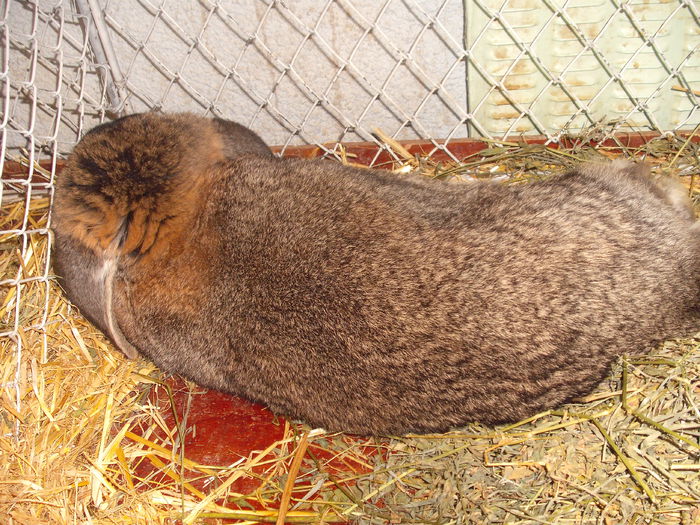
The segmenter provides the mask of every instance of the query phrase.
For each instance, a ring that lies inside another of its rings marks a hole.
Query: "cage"
[[[3,350],[0,514],[6,523],[211,523],[215,522],[362,523],[700,523],[700,470],[698,466],[700,341],[696,338],[667,342],[646,359],[622,362],[599,389],[572,408],[544,413],[514,425],[492,429],[478,426],[442,435],[367,439],[312,431],[300,424],[277,419],[264,408],[164,376],[148,361],[127,361],[62,296],[51,267],[52,192],[66,155],[89,128],[122,115],[146,111],[188,112],[238,121],[259,133],[279,155],[335,158],[339,162],[405,171],[422,171],[431,176],[530,178],[594,157],[643,156],[657,170],[681,175],[697,205],[700,193],[697,131],[700,124],[700,12],[694,0],[335,0],[286,2],[279,0],[5,0],[0,9],[2,105],[0,183],[0,337]]]

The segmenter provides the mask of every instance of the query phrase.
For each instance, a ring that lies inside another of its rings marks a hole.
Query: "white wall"
[[[112,47],[122,76],[120,113],[158,109],[220,115],[251,126],[270,144],[336,143],[371,139],[374,127],[401,139],[453,139],[472,135],[496,138],[513,133],[542,133],[555,140],[565,131],[575,132],[600,123],[607,131],[691,129],[700,122],[700,101],[696,95],[671,90],[676,85],[700,90],[700,20],[697,3],[680,0],[464,0],[403,0],[101,0],[108,38],[102,42]],[[0,128],[7,146],[45,146],[67,152],[83,131],[114,113],[97,73],[99,68],[75,8],[77,0],[40,0],[36,3],[10,1],[8,17],[0,26],[7,43],[0,79],[8,123]],[[464,48],[465,15],[468,38]]]
[[[134,109],[158,106],[171,110],[209,111],[251,125],[271,143],[282,144],[290,140],[294,143],[369,140],[368,130],[378,126],[405,139],[448,135],[456,125],[452,104],[465,108],[465,68],[460,55],[463,27],[462,0],[408,2],[364,0],[265,2],[259,0],[223,1],[218,8],[196,0],[169,2],[161,14],[147,11],[140,0],[124,0],[107,4],[106,16],[115,31],[114,44],[129,83]],[[419,131],[406,126],[406,120],[418,123]],[[433,21],[440,26],[438,31],[425,27]],[[443,93],[429,95],[437,87]]]

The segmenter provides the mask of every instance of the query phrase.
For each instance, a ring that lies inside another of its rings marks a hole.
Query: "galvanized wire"
[[[19,228],[0,231],[0,236],[19,245],[19,258],[30,257],[32,235],[49,235],[48,228],[33,229],[28,219],[28,203],[39,196],[51,196],[56,163],[95,124],[127,112],[149,110],[188,111],[238,120],[259,132],[269,143],[286,147],[313,143],[332,156],[337,142],[370,141],[385,149],[372,132],[378,126],[392,138],[426,140],[429,154],[440,151],[457,160],[450,144],[469,135],[496,140],[523,133],[544,135],[548,143],[596,125],[602,137],[626,129],[662,131],[692,129],[700,123],[700,17],[696,1],[649,2],[616,0],[438,0],[335,0],[287,2],[279,0],[102,0],[40,0],[3,2],[0,23],[0,171],[11,161],[25,156],[28,176],[4,176],[0,185],[0,206],[18,198],[25,202],[25,216]],[[41,276],[26,276],[21,271],[0,277],[0,291],[16,294],[2,336],[12,341],[17,360],[14,394],[19,408],[18,380],[23,365],[21,331],[44,326],[22,326],[22,298],[26,288],[36,282],[48,287],[51,278],[48,257]],[[35,162],[48,163],[49,181],[37,176]]]

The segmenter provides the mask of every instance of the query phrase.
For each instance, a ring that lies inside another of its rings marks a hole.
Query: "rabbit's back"
[[[265,401],[272,409],[328,428],[367,433],[441,430],[475,420],[487,423],[515,420],[587,392],[604,377],[612,360],[622,353],[644,352],[660,340],[700,329],[700,233],[688,216],[635,167],[588,168],[540,183],[511,187],[485,183],[451,185],[385,173],[359,170],[328,163],[245,156],[219,165],[201,209],[187,231],[180,254],[158,264],[123,269],[117,274],[116,311],[127,339],[164,368],[177,371],[205,385]],[[185,267],[188,279],[176,276]]]

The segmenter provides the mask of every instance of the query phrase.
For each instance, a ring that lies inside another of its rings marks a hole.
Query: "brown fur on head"
[[[112,251],[116,254],[146,255],[155,243],[174,243],[199,205],[198,198],[200,188],[208,184],[207,174],[215,163],[224,159],[222,139],[209,120],[186,114],[169,116],[143,114],[127,117],[98,127],[86,134],[69,158],[59,181],[56,200],[58,226],[63,234],[71,236],[90,249],[101,252]]]

